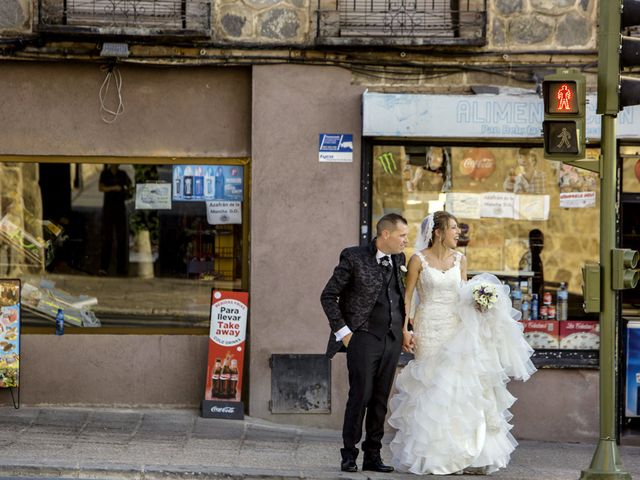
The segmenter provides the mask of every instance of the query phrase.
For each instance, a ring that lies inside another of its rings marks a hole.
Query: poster
[[[242,202],[214,201],[206,201],[207,222],[211,225],[230,224],[242,224]]]
[[[0,282],[0,388],[8,388],[19,387],[20,326],[20,280],[16,279],[2,279]]]
[[[474,193],[453,193],[447,193],[446,202],[446,210],[458,218],[475,219],[479,219],[481,215],[481,209],[482,195]]]
[[[136,210],[144,209],[155,210],[169,210],[172,208],[171,197],[171,184],[167,183],[144,183],[136,185],[135,206]]]
[[[209,344],[205,392],[202,408],[202,416],[208,418],[244,419],[244,408],[241,398],[246,330],[248,311],[248,293],[212,290]]]
[[[550,199],[549,195],[516,195],[515,210],[515,220],[546,221],[549,217],[549,213]]]
[[[515,196],[513,193],[503,192],[488,192],[482,195],[481,217],[500,218],[505,218],[514,219],[514,214]]]
[[[172,185],[174,201],[208,201],[213,200],[242,201],[244,188],[243,179],[243,166],[233,165],[174,165],[173,170]]]

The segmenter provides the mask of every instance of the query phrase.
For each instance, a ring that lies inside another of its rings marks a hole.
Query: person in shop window
[[[102,235],[101,254],[99,275],[106,276],[111,262],[111,257],[114,236],[116,249],[116,275],[127,275],[128,233],[126,206],[126,200],[131,196],[132,182],[127,173],[120,169],[118,164],[111,164],[106,166],[101,173],[99,181],[99,191],[104,193],[102,216]]]
[[[533,350],[524,339],[521,325],[511,315],[512,310],[507,287],[503,286],[497,277],[484,273],[476,276],[467,282],[466,258],[456,250],[461,232],[455,217],[446,211],[437,211],[423,220],[415,247],[415,253],[409,261],[404,304],[414,305],[414,288],[419,298],[414,314],[408,307],[403,330],[403,348],[414,350],[415,356],[396,377],[396,392],[390,400],[389,422],[396,432],[390,445],[393,466],[400,471],[418,474],[488,474],[507,466],[516,443],[510,433],[508,408],[514,400],[505,387],[509,376],[526,381],[536,370],[530,360]],[[485,308],[473,297],[476,288],[493,293],[494,302]],[[407,328],[413,323],[413,335]]]
[[[537,156],[533,150],[528,148],[521,148],[518,152],[518,167],[519,171],[513,182],[513,192],[523,194],[545,194],[545,187],[546,177],[545,173],[538,168],[538,160]],[[507,185],[505,182],[505,190]]]

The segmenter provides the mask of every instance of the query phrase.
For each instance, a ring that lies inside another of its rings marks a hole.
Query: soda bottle
[[[532,294],[531,309],[531,314],[530,316],[531,320],[538,320],[539,318],[539,303],[538,296],[537,292]]]
[[[62,309],[58,309],[55,322],[56,327],[55,334],[59,336],[64,334],[64,316],[63,311]]]
[[[556,316],[559,321],[563,321],[567,320],[568,316],[568,291],[567,286],[565,282],[561,282],[559,289],[557,293],[557,301]]]
[[[219,395],[220,387],[221,363],[221,359],[216,357],[214,367],[212,371],[211,380],[211,397],[216,399]]]
[[[231,363],[230,371],[229,392],[229,398],[235,399],[237,394],[238,375],[239,375],[237,364],[237,360],[232,358]]]
[[[539,314],[540,320],[547,320],[548,318],[548,306],[545,304],[543,304],[540,308],[540,312]]]
[[[225,357],[220,375],[220,387],[219,391],[218,398],[228,398],[229,394],[230,375],[229,356]]]
[[[548,316],[548,320],[556,320],[556,307],[553,305],[549,305],[547,308]]]

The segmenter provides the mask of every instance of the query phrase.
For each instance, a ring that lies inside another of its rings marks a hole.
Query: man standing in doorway
[[[104,193],[102,216],[102,231],[101,262],[99,275],[103,276],[107,275],[110,263],[114,234],[116,242],[116,275],[127,275],[128,232],[125,201],[129,198],[132,184],[128,174],[119,168],[119,164],[110,164],[105,167],[101,173],[99,181],[99,190]]]
[[[403,274],[406,270],[403,251],[408,241],[408,222],[399,214],[387,214],[379,220],[376,227],[377,237],[367,246],[347,248],[341,252],[339,263],[321,295],[321,303],[329,322],[332,331],[327,348],[327,355],[332,358],[338,351],[346,349],[349,378],[349,393],[344,420],[341,471],[357,472],[356,459],[360,451],[355,447],[361,441],[363,421],[366,413],[366,436],[362,446],[364,455],[363,470],[391,472],[394,468],[384,464],[380,455],[387,405],[402,345],[402,327],[405,315]]]

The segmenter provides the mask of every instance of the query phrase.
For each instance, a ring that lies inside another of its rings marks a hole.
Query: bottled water
[[[557,292],[557,306],[556,310],[557,320],[562,321],[567,320],[568,316],[568,290],[565,282],[561,282],[560,286]]]
[[[58,335],[63,335],[64,333],[64,317],[63,310],[59,308],[56,317],[56,327],[55,334]]]
[[[538,320],[539,318],[539,305],[538,294],[534,293],[532,295],[531,308],[531,312],[530,316],[531,320]]]

